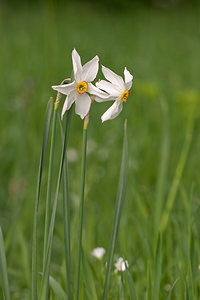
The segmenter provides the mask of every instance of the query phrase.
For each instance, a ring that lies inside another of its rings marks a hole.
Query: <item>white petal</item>
[[[96,55],[93,59],[86,63],[83,67],[83,71],[81,80],[83,80],[89,82],[93,81],[96,77],[98,70],[99,66],[98,62],[99,64],[99,57],[97,56]]]
[[[96,83],[96,86],[101,89],[108,93],[112,96],[116,97],[120,95],[121,95],[121,91],[118,86],[111,83],[107,81],[103,80],[100,80],[102,81]]]
[[[130,90],[132,86],[132,81],[125,83],[125,88],[126,90]]]
[[[78,53],[74,47],[74,50],[72,52],[72,61],[73,65],[74,77],[76,81],[80,81],[81,80],[81,76],[83,71],[83,68],[81,63],[81,59]]]
[[[103,66],[102,67],[102,71],[106,79],[113,83],[114,84],[120,87],[121,90],[124,90],[125,88],[125,86],[124,81],[122,77],[116,74],[109,69]]]
[[[91,83],[88,83],[88,93],[90,93],[92,95],[96,95],[100,97],[107,98],[109,95],[98,88]]]
[[[67,84],[60,85],[54,86],[52,86],[53,89],[65,95],[69,95],[72,90],[76,88],[76,83],[74,80],[74,82]]]
[[[123,105],[122,103],[115,101],[111,107],[103,114],[101,118],[102,122],[113,119],[118,116],[121,111],[122,111]]]
[[[131,88],[132,84],[133,77],[130,73],[126,68],[126,66],[124,70],[125,82],[125,88],[128,90]]]
[[[87,96],[89,95],[85,93],[81,95],[78,95],[76,102],[76,105],[75,110],[76,114],[81,115],[79,116],[83,119],[88,113],[90,109],[91,104],[91,100],[89,96]]]
[[[108,94],[104,92],[95,86],[91,83],[89,83],[88,86],[88,91],[90,94],[95,96],[94,100],[98,102],[102,102],[106,101],[115,100],[115,97],[113,100],[113,96],[111,96]]]
[[[95,99],[94,99],[96,102],[101,103],[107,101],[116,100],[116,97],[110,96],[105,97],[107,98],[98,97],[100,96],[95,96]]]
[[[77,92],[75,91],[72,92],[67,96],[63,106],[61,115],[61,119],[63,119],[63,116],[67,109],[68,111],[75,100],[76,100],[77,96]]]

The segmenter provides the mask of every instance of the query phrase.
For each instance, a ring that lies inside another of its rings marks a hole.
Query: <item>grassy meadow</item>
[[[138,300],[167,300],[200,299],[200,136],[200,31],[200,6],[196,2],[176,4],[165,9],[153,5],[135,4],[117,7],[83,2],[57,4],[48,1],[38,4],[0,4],[0,93],[1,97],[0,124],[0,222],[4,236],[11,296],[12,300],[31,299],[31,259],[34,205],[46,107],[51,95],[55,100],[56,94],[50,86],[58,84],[65,78],[70,76],[72,70],[71,53],[74,47],[79,52],[83,64],[98,54],[101,64],[122,75],[125,66],[135,77],[128,101],[124,104],[122,113],[115,119],[102,124],[100,117],[112,103],[94,103],[91,108],[88,138],[83,237],[84,264],[81,268],[80,299],[94,299],[91,286],[96,288],[97,299],[102,299],[103,287],[113,221],[122,149],[124,120],[127,119],[129,153],[127,189],[114,257],[114,262],[121,256],[128,260],[130,273],[132,277]],[[76,262],[78,216],[81,164],[82,138],[83,121],[73,111],[68,147],[68,153],[70,192],[72,291],[74,266]],[[58,201],[51,264],[51,276],[58,281],[66,292],[66,282],[64,248],[62,192],[61,186]],[[49,146],[43,173],[38,222],[38,287],[40,284],[42,265],[44,222]],[[124,273],[116,273],[113,266],[108,299],[131,299],[127,279]],[[58,124],[56,131],[55,156],[53,174],[53,196],[55,192],[61,153],[60,129]],[[101,262],[91,256],[92,249],[99,246],[104,247],[107,251]],[[51,290],[50,299],[62,299]],[[100,69],[97,79],[104,78]],[[60,113],[64,97],[59,108]],[[4,298],[0,290],[0,299]],[[123,297],[121,283],[123,283]]]

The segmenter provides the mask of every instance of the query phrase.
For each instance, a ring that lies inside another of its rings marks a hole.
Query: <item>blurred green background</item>
[[[84,63],[98,54],[101,63],[122,76],[125,65],[135,77],[128,101],[119,117],[102,125],[100,117],[110,105],[110,103],[92,105],[88,136],[88,149],[86,183],[86,214],[84,228],[84,248],[89,260],[90,251],[95,247],[104,246],[108,252],[121,155],[124,119],[128,120],[129,156],[129,172],[126,198],[115,256],[125,256],[131,264],[131,271],[141,300],[145,294],[147,264],[152,261],[154,245],[153,238],[156,231],[155,213],[157,205],[156,199],[161,199],[161,211],[165,210],[165,205],[184,143],[188,124],[193,123],[188,134],[192,137],[178,191],[164,236],[163,269],[159,299],[167,299],[169,292],[165,285],[172,285],[176,278],[180,279],[175,289],[175,299],[184,299],[184,281],[181,276],[187,275],[188,216],[192,217],[192,226],[191,230],[192,242],[191,264],[195,286],[195,296],[199,295],[199,279],[200,249],[199,235],[200,225],[198,217],[200,200],[200,161],[199,157],[200,141],[199,133],[200,91],[200,7],[198,1],[131,1],[88,1],[0,2],[0,93],[1,97],[0,126],[0,221],[5,237],[10,282],[12,287],[13,299],[29,299],[31,271],[31,248],[33,217],[33,211],[46,105],[51,95],[55,99],[56,93],[51,89],[51,85],[59,84],[63,79],[70,76],[72,68],[71,55],[73,48],[77,49]],[[82,138],[82,120],[74,114],[72,120],[69,144],[69,168],[70,174],[72,237],[76,236]],[[64,282],[64,255],[62,217],[62,204],[60,200],[57,215],[52,270],[60,282]],[[43,232],[43,221],[46,187],[47,163],[44,172],[40,211],[40,224],[39,239],[42,244]],[[57,141],[54,176],[56,181],[61,150],[59,128],[57,128]],[[159,184],[160,170],[164,160],[163,182]],[[76,247],[75,237],[71,247]],[[163,139],[166,158],[162,149]],[[100,70],[97,79],[103,77]],[[190,198],[192,187],[194,192]]]

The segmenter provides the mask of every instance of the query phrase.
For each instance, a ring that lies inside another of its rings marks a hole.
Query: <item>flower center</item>
[[[77,92],[80,94],[84,94],[88,89],[88,83],[86,81],[82,81],[78,83],[77,86]]]
[[[121,97],[120,97],[123,102],[127,102],[127,101],[129,94],[129,90],[124,90],[121,95]]]

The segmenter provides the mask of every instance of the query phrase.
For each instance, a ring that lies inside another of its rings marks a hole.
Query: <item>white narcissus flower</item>
[[[97,259],[101,259],[104,255],[106,251],[103,247],[96,247],[98,248],[94,248],[91,253],[91,255],[97,258]]]
[[[90,109],[91,104],[91,100],[88,94],[94,95],[100,97],[107,97],[108,95],[100,90],[95,86],[91,83],[95,78],[97,74],[99,66],[99,58],[100,57],[96,56],[88,62],[83,66],[82,66],[80,57],[75,48],[72,52],[72,58],[74,78],[75,79],[72,83],[59,85],[55,86],[52,86],[53,89],[67,96],[63,106],[62,113],[62,119],[65,112],[70,109],[71,105],[75,102],[75,112],[83,119],[88,113]]]
[[[109,69],[103,66],[102,67],[102,71],[105,77],[108,81],[102,80],[96,83],[96,86],[100,89],[108,93],[110,95],[106,98],[96,98],[96,102],[101,102],[111,100],[115,100],[115,101],[111,107],[101,116],[102,122],[113,119],[119,115],[119,114],[122,110],[123,106],[123,102],[127,102],[128,97],[129,95],[129,91],[132,85],[133,76],[130,73],[125,66],[124,72],[125,82],[122,77],[116,74]]]
[[[115,269],[116,271],[120,271],[124,272],[128,266],[128,262],[127,260],[123,261],[125,260],[121,257],[120,257],[115,264]]]

